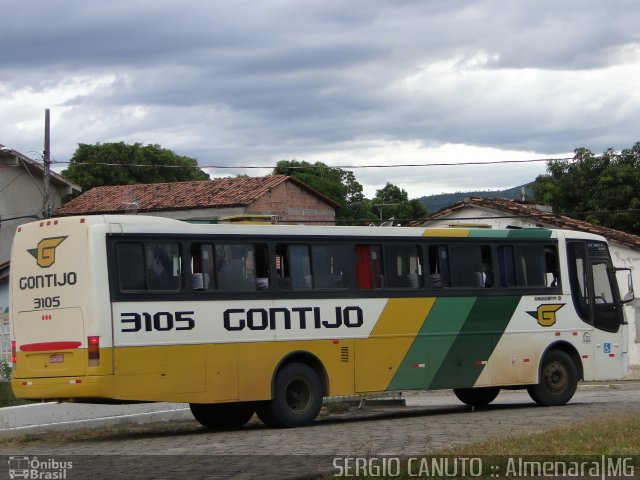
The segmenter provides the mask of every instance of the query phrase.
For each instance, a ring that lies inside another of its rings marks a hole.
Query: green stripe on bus
[[[469,236],[471,238],[505,238],[509,235],[509,231],[505,230],[481,229],[477,229],[475,230],[471,230]]]
[[[429,383],[454,342],[456,337],[463,326],[476,300],[476,296],[459,298],[438,298],[400,365],[389,386],[388,390],[395,390],[409,388],[425,388]]]
[[[447,352],[445,357],[439,362],[439,366],[432,379],[427,385],[428,388],[462,388],[471,387],[475,384],[512,317],[520,301],[521,296],[511,296],[497,297],[478,297],[457,336],[453,336],[453,343]]]

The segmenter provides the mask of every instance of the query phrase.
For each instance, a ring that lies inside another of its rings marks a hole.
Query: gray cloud
[[[190,1],[180,2],[131,0],[107,2],[67,0],[6,3],[0,57],[0,119],[5,127],[0,142],[25,151],[39,149],[42,111],[51,106],[54,120],[54,154],[65,161],[78,144],[121,140],[155,143],[198,158],[201,164],[270,165],[281,158],[367,163],[372,158],[400,161],[402,155],[426,162],[446,153],[448,144],[473,146],[479,159],[503,150],[522,156],[563,154],[583,145],[600,152],[608,147],[625,148],[638,141],[635,125],[640,121],[640,95],[633,80],[640,71],[640,45],[635,26],[640,18],[640,3],[626,0],[505,1],[489,0],[367,1]],[[436,188],[456,189],[512,186],[531,179],[545,167],[537,166],[531,170],[516,166],[501,170],[480,166],[469,176],[450,170],[424,175],[410,171],[356,171],[356,176],[372,190],[389,181],[411,185],[411,194]]]

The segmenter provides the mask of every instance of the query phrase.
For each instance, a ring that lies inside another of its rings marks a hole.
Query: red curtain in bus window
[[[378,245],[357,245],[355,249],[357,262],[357,284],[359,289],[366,290],[382,288],[382,276],[381,247]]]
[[[364,290],[368,290],[373,288],[372,282],[371,267],[370,247],[366,245],[359,245],[355,247],[357,263],[357,283],[358,289]]]

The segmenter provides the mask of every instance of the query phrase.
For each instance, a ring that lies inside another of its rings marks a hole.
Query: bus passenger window
[[[219,290],[254,290],[257,288],[256,279],[256,259],[253,245],[247,244],[217,244],[214,245],[217,286]]]
[[[544,250],[545,250],[545,267],[546,286],[552,288],[558,287],[559,279],[559,268],[558,261],[557,250],[555,246],[546,246]]]
[[[315,245],[311,247],[312,257],[312,267],[314,278],[314,287],[320,289],[344,289],[349,287],[349,274],[347,250],[347,246],[329,245]]]
[[[450,245],[449,249],[450,253],[451,283],[452,287],[471,288],[483,288],[486,276],[483,271],[483,264],[482,247],[479,245]]]
[[[355,248],[356,260],[357,287],[361,290],[381,289],[383,285],[382,261],[381,248],[379,245],[357,245]]]
[[[214,262],[213,245],[209,244],[193,244],[191,248],[192,284],[193,290],[215,290],[216,286]]]
[[[387,281],[386,286],[392,288],[420,288],[423,284],[422,250],[420,246],[412,245],[391,245],[385,247],[385,256],[387,263],[385,270],[387,274]]]
[[[448,252],[448,247],[444,245],[430,245],[428,251],[428,255],[430,278],[431,288],[438,289],[450,287],[449,257]]]
[[[121,291],[141,291],[146,289],[144,255],[144,247],[143,243],[135,242],[122,242],[117,244],[116,250],[118,278],[118,284]]]
[[[559,271],[557,257],[557,251],[555,246],[517,246],[507,245],[498,247],[498,261],[500,269],[500,282],[503,287],[533,287],[537,288],[544,287],[557,288],[559,280]]]
[[[311,265],[311,260],[308,245],[300,244],[294,244],[290,245],[276,245],[276,266],[279,288],[283,290],[307,290],[313,288]]]
[[[481,246],[482,266],[482,271],[481,276],[482,286],[486,288],[490,288],[494,286],[494,282],[493,259],[491,246],[485,245]]]
[[[148,242],[146,248],[147,289],[159,291],[176,291],[181,289],[182,285],[182,265],[179,244],[171,242]]]

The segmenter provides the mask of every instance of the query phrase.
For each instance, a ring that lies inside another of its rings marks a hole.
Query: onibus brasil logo
[[[9,478],[12,480],[17,478],[30,479],[55,480],[67,480],[67,471],[73,469],[73,463],[70,461],[61,461],[51,458],[44,460],[40,460],[36,457],[20,456],[10,456],[8,460],[9,470]]]
[[[53,237],[45,238],[40,241],[35,249],[30,249],[26,250],[36,259],[38,265],[42,268],[47,268],[51,266],[55,263],[55,257],[56,249],[68,236],[62,236],[60,237]]]

